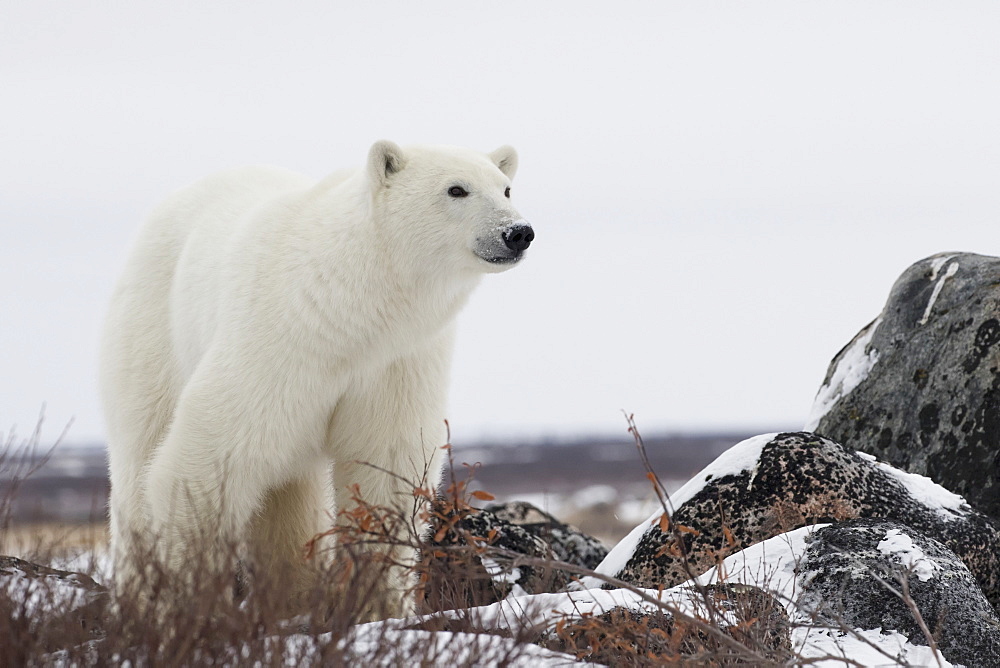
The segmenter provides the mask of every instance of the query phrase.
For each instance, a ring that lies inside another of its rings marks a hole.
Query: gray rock
[[[443,503],[433,515],[429,533],[432,539],[424,550],[422,570],[426,573],[424,595],[428,608],[434,610],[446,607],[484,605],[500,600],[520,588],[519,593],[534,594],[561,590],[576,577],[576,573],[519,561],[522,556],[530,560],[561,561],[586,568],[595,567],[608,551],[598,541],[560,522],[556,518],[525,502],[514,502],[506,504],[496,504],[482,510],[466,507],[456,511],[453,504]]]
[[[560,521],[553,516],[524,501],[513,501],[502,504],[494,504],[487,506],[485,510],[492,513],[498,518],[519,526],[546,543],[551,549],[554,557],[561,561],[593,570],[607,555],[608,550],[600,541]]]
[[[706,571],[728,555],[792,529],[813,524],[860,518],[888,518],[912,527],[944,543],[962,559],[992,602],[1000,604],[1000,530],[989,518],[971,509],[962,499],[924,478],[902,472],[815,434],[803,432],[760,436],[743,442],[727,451],[674,495],[675,506],[666,534],[661,529],[660,516],[654,515],[614,548],[597,570],[642,587],[672,587]]]
[[[930,644],[912,611],[895,591],[901,593],[905,582],[911,598],[945,658],[950,662],[973,666],[1000,666],[1000,619],[961,560],[943,544],[911,528],[893,521],[862,519],[832,525],[816,531],[797,569],[801,591],[798,601],[799,608],[809,611],[819,623],[854,629],[894,630],[906,635],[913,644]]]
[[[910,266],[895,283],[881,315],[864,329],[833,359],[807,427],[847,446],[868,452],[902,469],[927,476],[967,499],[972,506],[1000,521],[1000,345],[1000,258],[959,253],[935,255]]]

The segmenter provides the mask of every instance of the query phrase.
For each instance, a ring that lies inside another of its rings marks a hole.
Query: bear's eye
[[[505,193],[504,193],[506,198],[510,198],[510,187],[508,187],[505,189]]]
[[[455,185],[448,189],[448,194],[453,197],[460,198],[466,197],[469,194],[463,187]]]

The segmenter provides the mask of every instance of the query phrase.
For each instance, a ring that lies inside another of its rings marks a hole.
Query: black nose
[[[528,248],[534,238],[532,226],[521,223],[512,226],[503,232],[502,237],[506,246],[510,249],[516,252],[520,252]]]

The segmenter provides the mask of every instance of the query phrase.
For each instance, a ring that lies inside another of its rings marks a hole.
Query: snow
[[[503,583],[514,584],[520,581],[521,575],[520,568],[515,567],[508,569],[501,565],[493,559],[482,555],[480,559],[487,573],[493,581]]]
[[[970,511],[970,507],[963,497],[946,489],[929,478],[924,476],[903,471],[884,463],[877,464],[883,471],[896,479],[919,501],[932,508],[943,518],[950,521]]]
[[[936,283],[922,317],[918,324],[924,325],[928,322],[933,307],[947,279],[955,275],[959,267],[958,262],[952,262],[945,273]],[[932,270],[931,281],[936,280],[941,267],[945,263],[954,256],[945,256],[936,258],[932,262]]]
[[[703,489],[706,482],[733,475],[755,468],[763,447],[774,439],[776,432],[752,437],[734,445],[723,453],[668,498],[669,507],[673,510],[687,502]],[[664,511],[660,508],[656,510],[643,522],[638,525],[612,549],[601,563],[595,568],[596,572],[613,578],[621,571],[632,556],[642,537],[649,527],[658,523]],[[599,581],[595,578],[583,578],[584,586],[590,587],[599,586]]]
[[[900,482],[913,497],[923,504],[933,509],[946,521],[951,521],[972,510],[963,497],[950,491],[936,483],[928,477],[900,470],[888,464],[878,461],[876,457],[868,453],[856,451],[857,455],[870,462],[874,463],[885,473]]]
[[[12,612],[15,617],[27,617],[44,616],[76,609],[90,601],[93,595],[78,584],[75,576],[61,577],[54,574],[35,576],[25,573],[16,567],[10,567],[13,573],[9,575],[0,573],[0,590],[13,601],[21,601],[21,606],[15,606]]]
[[[929,646],[910,644],[906,636],[896,631],[883,632],[881,628],[867,630],[855,629],[850,631],[822,628],[796,627],[792,632],[792,645],[801,655],[802,659],[819,659],[823,657],[843,657],[839,659],[828,658],[808,663],[819,668],[834,668],[864,666],[871,668],[884,666],[895,667],[900,665],[919,666],[939,666],[943,668],[962,668],[949,662],[938,652],[937,658]]]
[[[806,550],[814,532],[828,525],[818,524],[804,527],[785,533],[749,547],[725,559],[721,566],[715,566],[696,579],[704,585],[720,582],[737,583],[760,587],[772,592],[785,607],[790,619],[802,621],[802,616],[796,603],[798,587],[796,568]]]
[[[577,665],[575,657],[497,635],[414,630],[403,630],[360,628],[339,643],[349,651],[345,661],[347,665],[382,666],[392,667],[402,665],[471,665],[484,667],[509,666],[528,668],[536,666],[551,667]],[[297,661],[286,661],[286,665],[293,666],[300,665]],[[289,657],[302,656],[287,651],[284,656]]]
[[[945,254],[934,257],[930,259],[931,271],[932,271],[930,281],[935,281],[941,268],[951,259],[955,256],[952,254]]]
[[[821,420],[838,401],[856,388],[868,375],[878,360],[880,354],[874,349],[866,353],[867,348],[882,321],[880,317],[868,327],[867,331],[844,351],[829,381],[822,386],[816,396],[804,429],[808,431],[814,431]]]
[[[730,475],[736,475],[755,468],[760,457],[763,447],[772,441],[779,434],[775,433],[769,433],[752,437],[738,443],[727,450],[701,471],[669,498],[669,502],[674,509],[686,503],[704,488],[705,483],[714,480]]]
[[[808,547],[813,533],[828,525],[820,524],[801,528],[759,543],[731,556],[696,579],[698,584],[707,585],[722,581],[760,587],[771,592],[784,606],[793,623],[792,640],[794,650],[807,659],[820,659],[814,665],[829,668],[858,665],[871,666],[897,666],[895,657],[912,665],[936,665],[936,660],[929,646],[911,644],[906,636],[894,631],[883,632],[881,628],[852,630],[815,626],[811,615],[797,604],[804,575],[795,572]],[[597,615],[617,606],[646,613],[662,608],[675,608],[685,614],[699,615],[701,600],[691,582],[666,590],[609,590],[593,589],[563,593],[510,597],[504,601],[487,606],[392,622],[407,625],[441,616],[466,620],[478,628],[501,631],[530,627],[551,628],[561,619]],[[921,555],[899,535],[888,532],[885,550],[912,560],[919,572]],[[378,622],[367,625],[373,634],[390,622]],[[953,666],[942,658],[941,665],[947,668]],[[728,624],[737,623],[734,617],[723,621]]]
[[[461,611],[451,611],[450,617],[467,619],[480,628],[495,630],[514,630],[527,626],[553,628],[558,621],[567,618],[579,618],[590,615],[599,615],[617,607],[650,613],[669,605],[694,615],[698,603],[687,588],[676,587],[661,592],[656,590],[594,589],[560,593],[540,594],[509,598],[494,604]]]
[[[933,577],[939,566],[931,560],[927,559],[920,547],[915,545],[910,537],[898,529],[890,529],[883,540],[877,545],[877,549],[885,555],[894,557],[906,570],[911,571],[922,581],[926,581]]]
[[[247,657],[254,655],[261,657],[254,665],[284,665],[289,667],[326,665],[331,646],[341,655],[337,664],[379,667],[392,667],[404,665],[451,665],[490,668],[497,666],[513,666],[527,668],[535,666],[550,668],[577,665],[576,657],[498,635],[397,628],[403,620],[388,621],[355,626],[343,637],[338,639],[331,633],[315,635],[297,634],[281,637],[270,637],[253,647],[249,645],[236,649],[235,654]]]

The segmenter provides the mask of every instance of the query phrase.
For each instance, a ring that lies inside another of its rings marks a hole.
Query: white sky
[[[460,144],[488,150],[510,142],[522,156],[513,199],[538,234],[527,264],[486,279],[461,317],[450,414],[455,441],[488,435],[624,433],[623,408],[634,413],[641,429],[789,428],[802,425],[830,358],[879,311],[897,274],[919,258],[948,249],[1000,255],[1000,5],[993,2],[455,2],[226,2],[94,3],[11,0],[0,8],[0,431],[30,432],[44,401],[49,441],[75,415],[68,441],[84,442],[104,437],[95,382],[98,331],[110,290],[141,217],[164,195],[219,168],[246,163],[280,164],[316,176],[362,162],[372,141]]]

